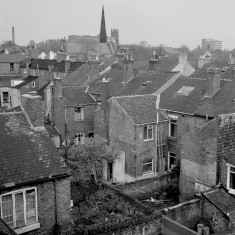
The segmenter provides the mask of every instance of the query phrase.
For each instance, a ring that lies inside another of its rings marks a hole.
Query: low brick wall
[[[114,187],[118,189],[127,195],[140,200],[149,198],[155,196],[153,195],[158,195],[164,192],[169,194],[165,196],[171,197],[175,197],[175,194],[177,198],[173,198],[178,200],[178,190],[179,178],[178,174],[174,172],[175,173],[169,173],[165,175],[159,177],[155,177],[147,179],[141,180],[123,185],[118,185]]]
[[[201,220],[201,214],[200,199],[194,199],[183,203],[181,203],[175,206],[164,209],[164,212],[166,216],[175,221],[191,229],[195,230],[197,226],[197,225]]]

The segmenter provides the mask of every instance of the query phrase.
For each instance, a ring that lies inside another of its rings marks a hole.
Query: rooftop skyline
[[[145,41],[151,45],[155,45],[163,44],[167,46],[178,47],[184,44],[188,45],[192,50],[201,44],[201,38],[212,38],[223,42],[222,49],[231,49],[235,48],[235,35],[231,33],[231,22],[235,22],[235,16],[233,12],[235,5],[235,0],[228,0],[224,1],[220,0],[147,0],[78,0],[42,0],[38,1],[34,0],[1,0],[0,25],[1,30],[0,39],[0,43],[12,38],[11,29],[14,25],[15,31],[15,42],[19,45],[27,45],[32,40],[39,42],[48,39],[55,39],[65,37],[69,35],[90,35],[94,36],[99,34],[101,21],[102,5],[104,6],[106,27],[107,36],[110,36],[111,28],[119,28],[120,44],[137,44],[141,41]]]

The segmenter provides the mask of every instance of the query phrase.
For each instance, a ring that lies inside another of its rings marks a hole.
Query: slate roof
[[[195,110],[195,113],[200,115],[207,114],[211,116],[215,116],[223,114],[234,113],[235,111],[235,82],[234,80],[228,82],[223,85],[222,86],[220,90],[211,98],[207,98],[204,103],[199,106],[197,110]]]
[[[214,190],[204,193],[203,194],[205,197],[225,214],[228,215],[229,212],[235,211],[235,198],[230,194],[223,189],[221,188]]]
[[[3,235],[16,235],[16,233],[3,221],[0,217],[0,234]]]
[[[0,88],[1,86],[4,87],[11,87],[11,80],[23,80],[27,77],[24,75],[19,74],[17,75],[6,75],[0,76]]]
[[[105,69],[109,66],[110,66],[118,59],[116,55],[113,55],[107,58],[103,61],[101,62],[100,67],[100,71],[104,70]]]
[[[37,60],[33,60],[30,65],[30,68],[34,69],[38,69],[39,67],[39,69],[48,70],[48,65],[53,65],[54,67],[57,62],[56,60],[44,59],[35,59]]]
[[[64,105],[68,106],[83,105],[96,104],[96,102],[91,96],[89,93],[90,92],[84,92],[87,90],[87,86],[80,87],[70,86],[63,86],[62,89],[62,97],[61,99]]]
[[[19,63],[26,58],[26,55],[22,54],[0,54],[0,63]]]
[[[31,82],[37,79],[39,77],[35,76],[29,76],[25,78],[23,82],[15,86],[16,89],[19,89]]]
[[[124,86],[122,88],[119,93],[117,94],[121,96],[126,95],[135,95],[152,94],[158,90],[160,88],[167,82],[175,75],[178,73],[176,72],[156,72],[154,73],[145,74],[141,75],[138,75],[131,80]]]
[[[65,176],[69,174],[69,171],[65,164],[63,159],[59,155],[55,146],[44,128],[35,130],[31,128],[23,111],[12,113],[0,113],[0,154],[1,158],[0,171],[0,188],[26,183],[45,179],[49,179],[52,173],[52,177],[58,176]]]
[[[204,66],[197,70],[191,75],[190,74],[190,78],[206,78],[207,76],[207,69],[210,67],[214,67],[222,69],[225,67],[229,67],[228,68],[225,72],[221,73],[221,79],[227,80],[232,79],[232,68],[235,67],[235,65],[228,65],[224,62],[216,63],[215,61],[212,65],[212,63],[206,64]]]
[[[124,110],[132,120],[135,124],[155,123],[156,121],[157,115],[156,104],[157,96],[153,95],[141,95],[139,96],[133,96],[115,97],[111,98],[110,102],[115,100]],[[159,116],[159,121],[163,121],[167,119],[160,111]]]
[[[44,99],[44,91],[51,82],[50,80],[48,83],[47,83],[38,90],[37,91],[38,95],[42,97],[43,101]]]
[[[58,63],[54,66],[53,71],[54,72],[61,72],[65,73],[65,61],[62,61]],[[76,70],[86,62],[82,62],[82,61],[80,62],[70,62],[70,66],[68,72],[72,72]]]
[[[47,131],[48,132],[50,136],[60,136],[60,135],[59,131],[55,128],[56,127],[51,124],[45,124],[44,126]]]
[[[89,82],[90,82],[88,73],[89,71],[89,67],[87,63],[84,64],[78,68],[78,71],[75,71],[70,74],[62,80],[62,84],[64,85],[71,86],[83,86],[89,84]]]
[[[89,85],[89,91],[102,94],[103,88],[103,84],[102,82],[103,78],[110,79],[110,97],[113,96],[117,95],[118,93],[124,85],[122,82],[123,81],[122,76],[122,70],[120,69],[115,69],[111,68],[109,71],[104,74],[103,74],[93,82],[90,84]]]
[[[172,69],[176,67],[177,64],[178,66],[178,57],[174,57],[176,56],[172,57],[164,57],[160,58],[160,71],[172,71]]]

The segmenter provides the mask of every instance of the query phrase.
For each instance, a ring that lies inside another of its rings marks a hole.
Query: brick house
[[[104,170],[104,180],[115,182],[128,182],[155,176],[163,173],[163,171],[170,169],[170,163],[166,157],[166,141],[168,126],[168,120],[161,112],[157,113],[156,106],[157,96],[153,95],[143,95],[141,96],[113,97],[108,100],[104,97],[99,108],[95,111],[95,133],[107,139],[109,145],[114,146],[116,145],[121,152],[120,157],[113,162],[106,162]],[[156,132],[159,135],[157,143]],[[162,151],[161,155],[158,151]]]
[[[97,108],[97,103],[94,97],[88,92],[87,93],[88,87],[86,86],[81,87],[75,86],[62,86],[62,82],[60,78],[55,79],[53,104],[51,108],[53,113],[52,120],[55,126],[59,131],[61,135],[62,141],[66,140],[70,142],[83,142],[85,137],[92,137],[94,134],[94,112]]]
[[[5,221],[17,234],[25,233],[30,234],[52,234],[59,228],[70,222],[70,174],[68,169],[58,153],[48,134],[43,126],[43,113],[41,109],[41,100],[40,96],[27,95],[22,95],[22,109],[14,109],[0,114],[0,127],[1,125],[0,142],[1,161],[0,170],[0,195],[1,219]]]
[[[234,125],[233,121],[234,111],[234,92],[235,82],[233,81],[224,85],[218,93],[201,105],[195,113],[201,115],[205,113],[214,119],[182,136],[180,146],[181,154],[181,169],[180,186],[182,197],[189,198],[196,194],[219,184],[232,193],[235,186],[231,177],[233,177],[234,157]]]
[[[22,54],[0,54],[0,74],[20,74],[20,63],[26,56]]]

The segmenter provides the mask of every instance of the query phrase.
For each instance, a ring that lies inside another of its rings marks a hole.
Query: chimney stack
[[[233,67],[232,70],[232,80],[234,80],[235,82],[235,67]]]
[[[70,69],[70,61],[69,60],[65,60],[65,78],[68,74],[68,70]]]
[[[110,89],[111,91],[110,79],[107,79],[103,78],[102,83],[103,86],[101,100],[101,108],[103,109],[104,115],[104,137],[107,141],[107,143],[108,145],[110,140],[109,137],[109,113],[108,100],[110,97]]]
[[[54,66],[52,65],[48,65],[49,77],[52,82],[53,79],[53,70]]]
[[[220,69],[218,68],[211,67],[207,69],[207,73],[206,86],[206,91],[205,96],[211,98],[220,90],[220,82],[221,78]]]
[[[27,60],[25,64],[26,68],[26,75],[29,76],[30,76],[30,70],[29,65],[30,67],[31,60]]]
[[[188,55],[185,53],[180,53],[178,56],[178,63],[183,64],[187,63],[188,59]]]
[[[15,45],[15,36],[14,27],[12,27],[12,41]]]
[[[160,69],[160,61],[158,56],[156,52],[157,51],[153,51],[151,57],[149,61],[149,70],[152,71],[159,71]]]
[[[89,84],[99,77],[100,75],[100,61],[98,60],[89,60],[88,63],[88,72]]]
[[[129,53],[128,53],[124,55],[123,66],[123,83],[126,83],[134,77],[134,60],[132,56],[132,52],[130,50]]]
[[[60,78],[55,78],[54,81],[54,89],[55,95],[54,93],[55,97],[55,98],[62,97],[62,79]]]
[[[32,91],[27,94],[21,95],[21,104],[24,110],[29,118],[30,121],[34,128],[35,127],[40,127],[44,126],[44,117],[43,104],[42,97],[38,95],[36,91]]]

